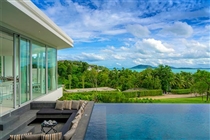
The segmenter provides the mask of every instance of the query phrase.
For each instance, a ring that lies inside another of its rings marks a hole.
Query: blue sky
[[[43,0],[32,0],[34,4],[38,7],[63,30],[74,40],[74,47],[69,49],[58,50],[58,60],[77,60],[108,67],[109,68],[115,67],[119,68],[123,67],[128,68],[141,64],[156,66],[160,64],[168,65],[178,67],[210,67],[210,2],[207,0]]]

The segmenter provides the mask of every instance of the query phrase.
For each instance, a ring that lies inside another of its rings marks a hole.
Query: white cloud
[[[103,56],[95,54],[96,53],[85,53],[83,52],[82,54],[77,57],[81,60],[88,61],[100,61],[105,59]]]
[[[193,33],[193,28],[191,26],[184,22],[176,22],[172,25],[167,26],[169,27],[164,27],[162,31],[162,33],[170,34],[180,37],[190,37]]]
[[[60,59],[64,59],[88,61],[117,65],[116,63],[122,64],[122,66],[132,63],[151,64],[151,65],[166,64],[181,66],[198,64],[205,65],[209,63],[209,57],[210,53],[209,44],[209,32],[210,28],[209,23],[209,14],[210,14],[208,2],[194,1],[183,2],[177,1],[160,1],[162,2],[152,0],[148,1],[130,1],[122,2],[118,0],[102,1],[98,0],[82,1],[78,1],[66,0],[62,1],[58,0],[48,0],[44,1],[36,0],[31,0],[40,5],[42,10],[60,27],[75,41],[74,47],[68,51],[64,51],[57,57]],[[85,50],[83,46],[92,46]],[[76,48],[80,46],[80,50]],[[102,43],[99,45],[96,43]]]
[[[205,28],[206,29],[209,31],[210,29],[210,25],[206,25]]]
[[[102,31],[102,34],[109,35],[116,35],[123,34],[127,32],[125,29],[119,29],[117,30],[112,30]]]
[[[128,32],[129,32],[134,36],[140,38],[149,36],[150,32],[147,27],[145,27],[140,25],[134,24],[136,25],[128,25],[126,28]]]
[[[122,60],[127,59],[123,56],[118,54],[113,54],[112,57],[118,60]]]
[[[121,64],[119,63],[115,63],[119,66],[121,66]]]
[[[174,49],[165,47],[160,40],[150,39],[143,39],[142,44],[142,46],[143,44],[145,48],[148,47],[153,49],[157,52],[163,53],[172,52],[174,51]]]
[[[130,49],[128,48],[123,46],[119,48],[121,49],[120,50],[124,51],[128,51]]]

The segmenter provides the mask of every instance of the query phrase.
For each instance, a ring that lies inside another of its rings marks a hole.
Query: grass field
[[[206,102],[206,98],[204,97],[202,101],[202,97],[191,97],[189,98],[173,98],[163,99],[159,99],[152,101],[155,103],[210,103],[210,101]]]

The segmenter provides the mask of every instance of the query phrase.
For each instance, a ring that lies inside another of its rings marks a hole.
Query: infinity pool
[[[85,140],[145,140],[205,140],[210,140],[210,105],[206,104],[95,104],[89,124],[86,134]]]

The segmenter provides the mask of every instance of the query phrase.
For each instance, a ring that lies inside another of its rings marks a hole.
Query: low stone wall
[[[86,137],[85,136],[88,126],[91,116],[94,106],[94,102],[93,101],[89,101],[82,116],[82,117],[79,122],[75,132],[72,138],[70,139],[73,140],[82,140]]]

